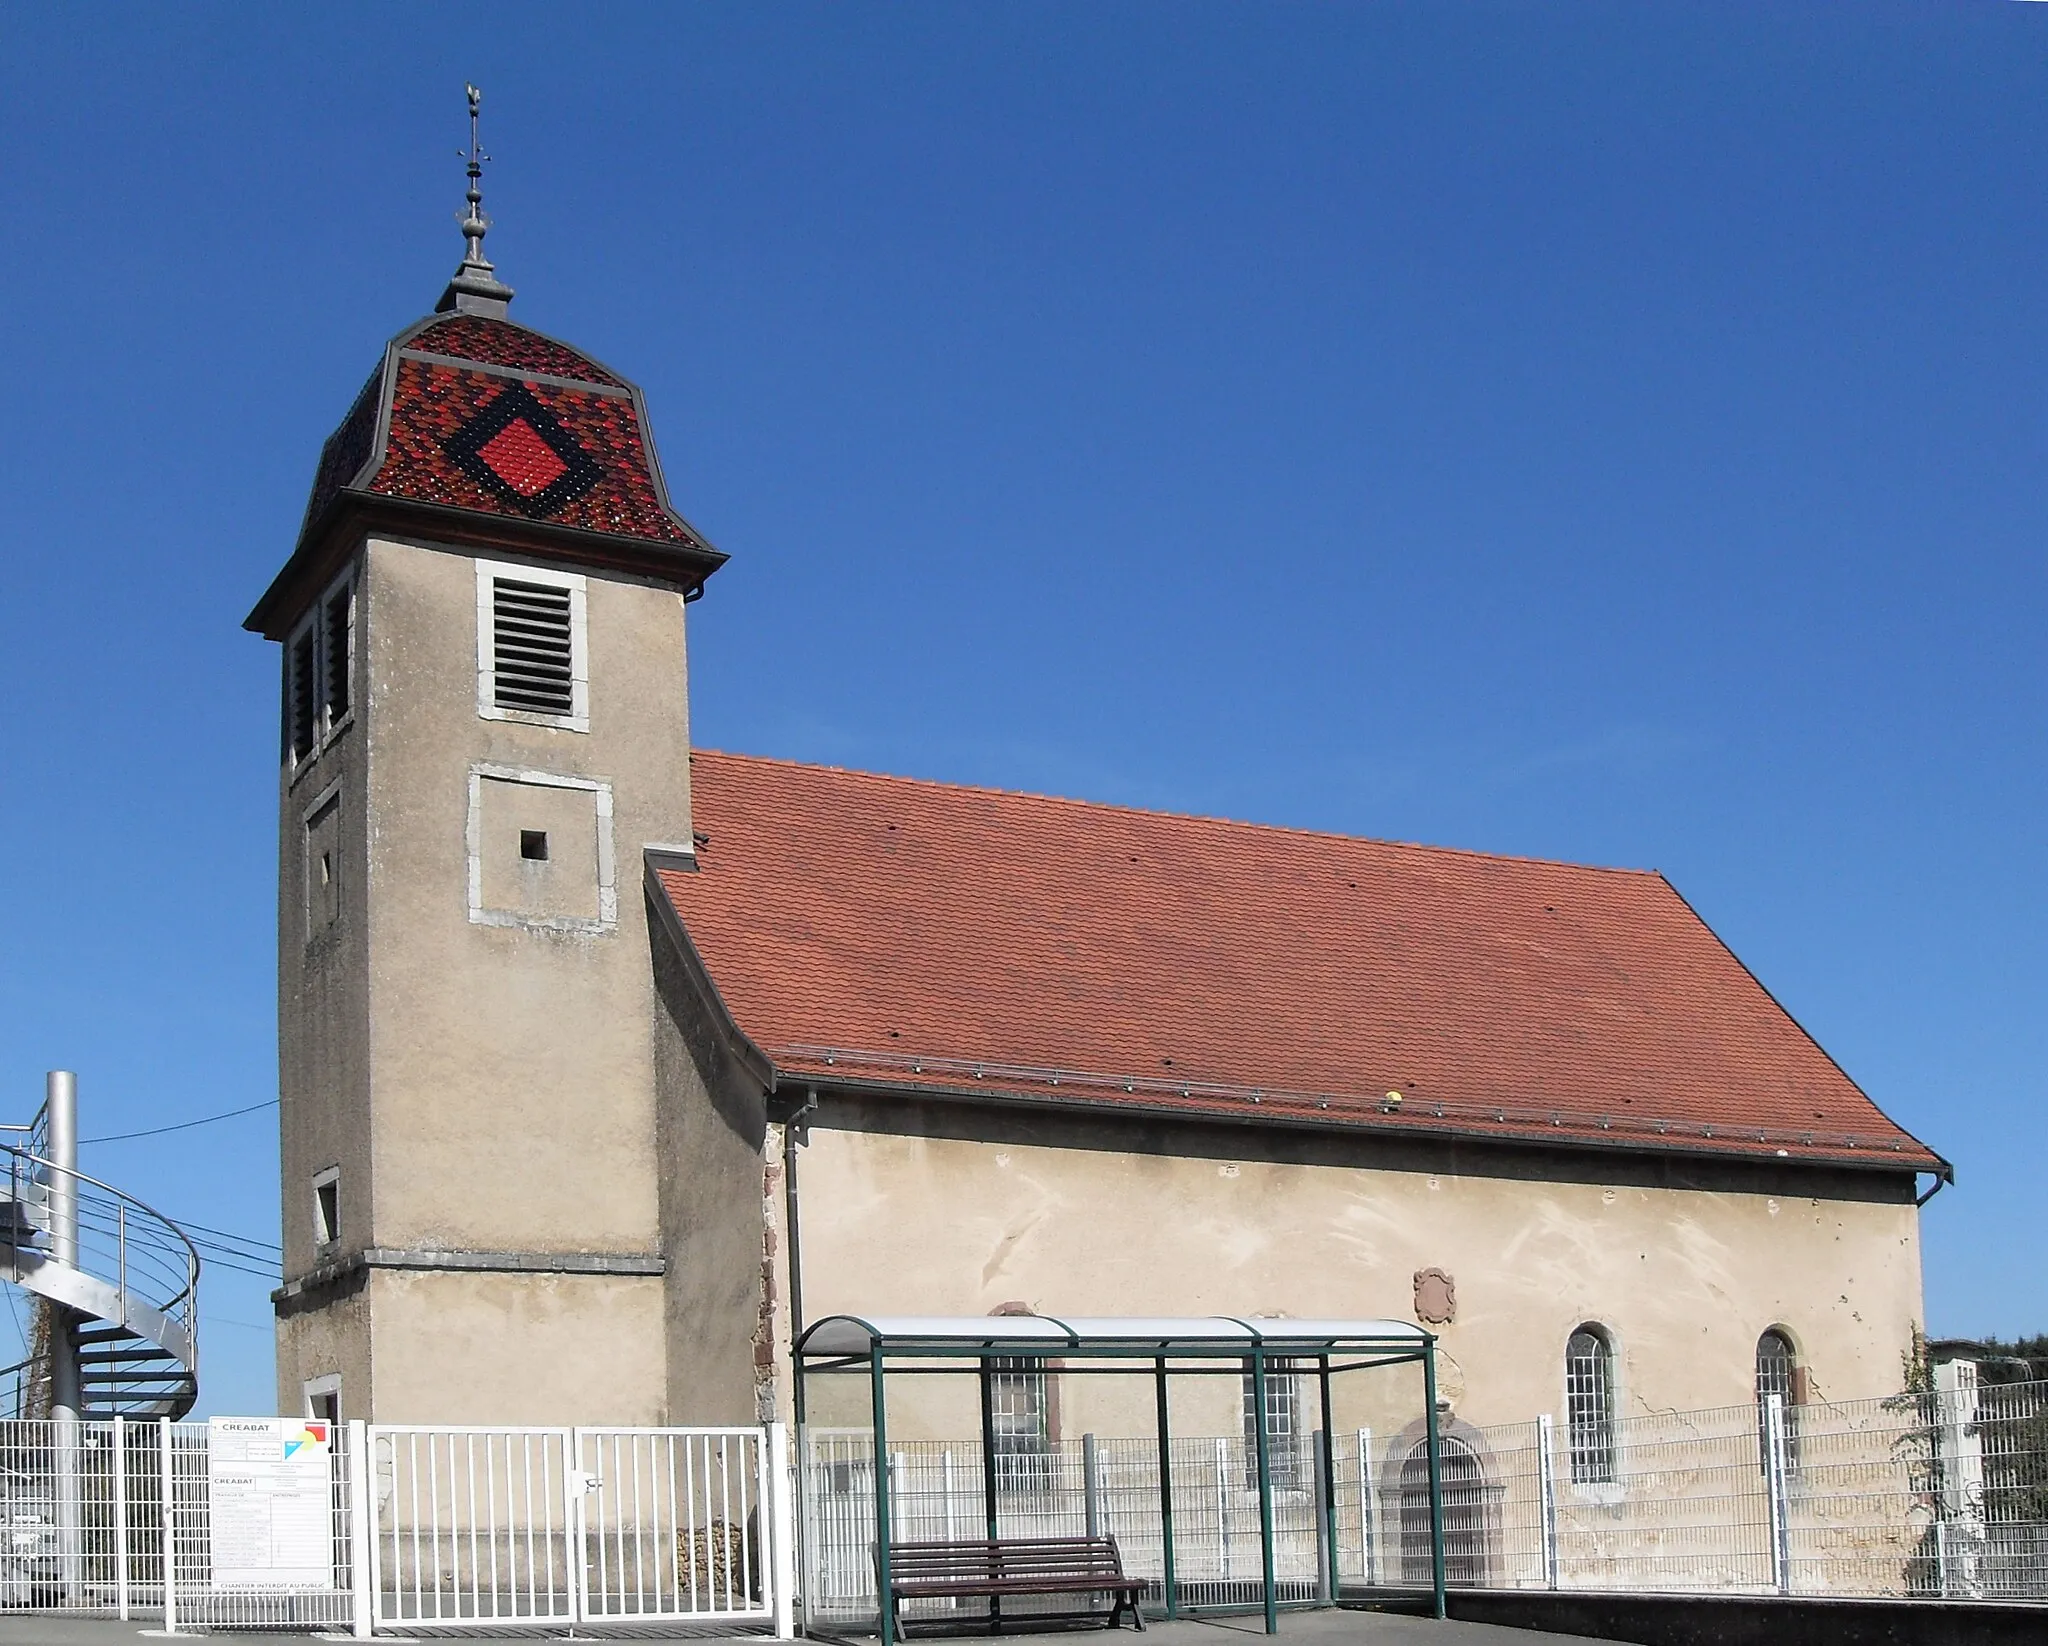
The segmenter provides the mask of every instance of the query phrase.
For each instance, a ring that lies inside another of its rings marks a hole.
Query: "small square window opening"
[[[329,1373],[309,1380],[304,1385],[305,1410],[307,1418],[338,1425],[343,1421],[341,1401],[341,1377],[337,1374]]]
[[[546,830],[522,829],[520,833],[520,856],[527,861],[545,862],[549,857],[548,836]]]
[[[306,820],[305,865],[307,928],[305,933],[309,941],[339,925],[341,910],[339,831],[340,802],[338,793],[322,797]]]

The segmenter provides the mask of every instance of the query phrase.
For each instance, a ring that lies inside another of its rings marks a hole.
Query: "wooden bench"
[[[889,1606],[901,1638],[901,1602],[907,1599],[986,1598],[989,1602],[988,1627],[992,1633],[1001,1627],[1003,1597],[1098,1593],[1113,1598],[1106,1626],[1116,1629],[1126,1609],[1139,1631],[1145,1627],[1137,1602],[1146,1581],[1126,1576],[1114,1536],[903,1543],[891,1545]],[[1030,1620],[1093,1617],[1091,1612],[1028,1614]]]

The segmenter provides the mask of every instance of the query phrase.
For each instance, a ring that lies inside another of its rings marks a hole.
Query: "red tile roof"
[[[691,758],[699,869],[658,875],[727,1010],[784,1077],[1286,1121],[1943,1169],[1938,1157],[1891,1122],[1762,987],[1661,876],[1174,815],[700,751]]]

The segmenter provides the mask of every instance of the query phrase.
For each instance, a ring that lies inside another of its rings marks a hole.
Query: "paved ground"
[[[1281,1646],[1543,1646],[1547,1643],[1582,1643],[1584,1638],[1460,1622],[1352,1611],[1303,1611],[1282,1616]],[[0,1646],[113,1646],[165,1637],[158,1621],[122,1624],[113,1620],[0,1614]],[[1114,1636],[1115,1646],[1254,1646],[1265,1637],[1259,1617],[1234,1617],[1152,1624],[1142,1637],[1127,1629]],[[435,1631],[427,1639],[626,1640],[735,1640],[714,1629],[643,1629],[599,1632],[586,1624],[573,1632],[565,1626],[489,1631]],[[1114,1646],[1106,1631],[1070,1629],[1035,1631],[1012,1628],[996,1639],[1033,1646],[1081,1646],[1098,1641]],[[334,1633],[316,1637],[234,1631],[234,1639],[275,1642],[346,1638]],[[950,1637],[919,1633],[913,1641],[990,1641],[987,1633]],[[762,1646],[762,1636],[743,1637],[749,1646]]]

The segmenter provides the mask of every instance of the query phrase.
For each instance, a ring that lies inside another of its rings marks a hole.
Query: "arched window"
[[[1494,1528],[1494,1501],[1499,1491],[1488,1486],[1480,1459],[1462,1442],[1447,1435],[1440,1440],[1440,1487],[1444,1527],[1446,1583],[1453,1586],[1480,1586],[1487,1582]],[[1403,1582],[1427,1585],[1432,1579],[1431,1525],[1426,1438],[1412,1446],[1400,1469],[1400,1540]]]
[[[1047,1379],[1042,1363],[1025,1357],[989,1356],[984,1360],[989,1426],[993,1441],[993,1458],[998,1488],[1013,1492],[1043,1491],[1049,1487],[1052,1449],[1048,1417]]]
[[[1568,1341],[1565,1368],[1568,1445],[1571,1479],[1576,1484],[1606,1483],[1615,1480],[1615,1386],[1612,1342],[1604,1328],[1587,1323],[1575,1330]]]
[[[1755,1364],[1755,1394],[1758,1413],[1759,1456],[1763,1457],[1768,1443],[1766,1412],[1769,1397],[1777,1396],[1783,1406],[1785,1443],[1788,1463],[1796,1459],[1796,1410],[1803,1380],[1792,1343],[1784,1332],[1774,1328],[1765,1331],[1757,1340]]]
[[[1760,1407],[1769,1395],[1777,1395],[1788,1405],[1793,1402],[1796,1365],[1796,1354],[1788,1337],[1776,1328],[1764,1332],[1757,1341],[1755,1381],[1756,1395]]]

